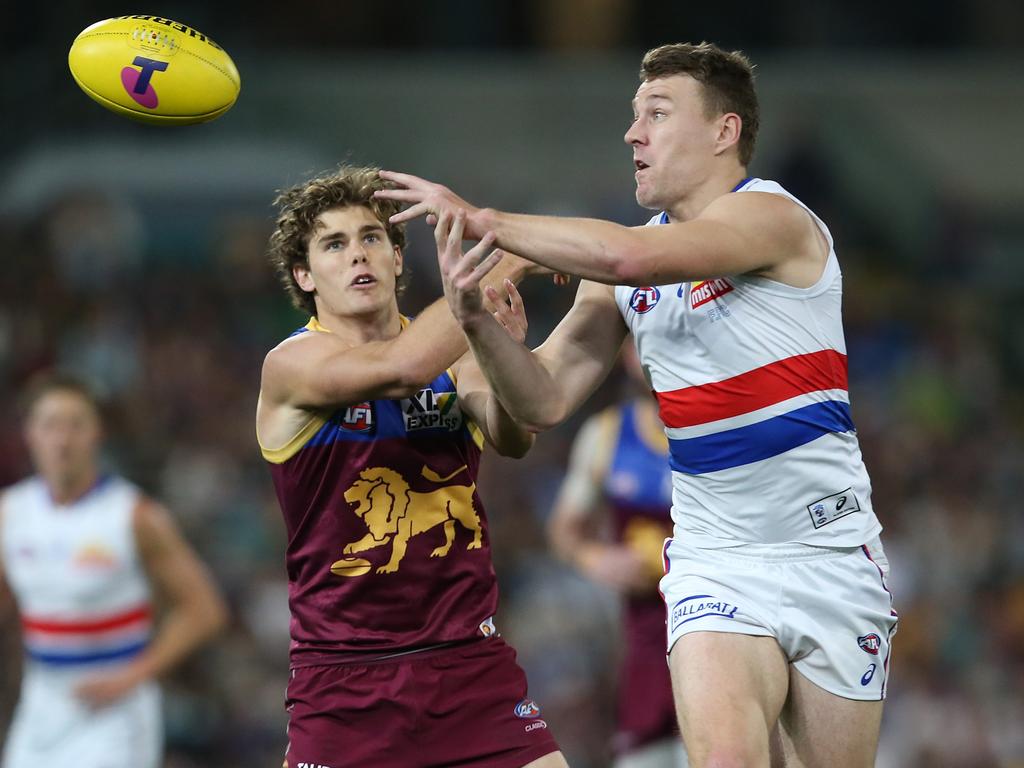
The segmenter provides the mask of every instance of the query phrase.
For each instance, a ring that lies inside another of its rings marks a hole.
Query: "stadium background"
[[[846,278],[846,321],[853,407],[883,524],[901,623],[878,765],[972,768],[1024,765],[1024,402],[1019,382],[1024,369],[1024,6],[1014,0],[940,0],[927,4],[795,0],[745,5],[616,0],[255,4],[178,2],[136,9],[97,1],[6,5],[0,191],[0,484],[28,471],[14,402],[21,386],[34,371],[57,365],[90,376],[110,400],[108,463],[169,503],[231,601],[231,631],[166,682],[168,767],[277,765],[284,745],[287,614],[280,515],[252,433],[261,357],[302,318],[290,309],[263,258],[273,190],[343,160],[405,170],[447,183],[473,201],[521,211],[595,215],[634,225],[647,219],[633,202],[630,153],[621,142],[642,51],[661,42],[708,39],[747,52],[758,65],[764,127],[751,172],[778,179],[819,212],[835,233]],[[536,697],[573,766],[605,766],[612,715],[616,601],[551,559],[542,532],[580,418],[618,396],[612,380],[573,421],[543,437],[526,460],[487,462],[481,482],[503,595],[499,626],[518,648]],[[73,35],[95,20],[135,10],[179,19],[211,35],[233,55],[242,75],[242,96],[233,110],[211,125],[168,130],[136,125],[103,111],[77,90],[65,66]],[[415,274],[403,308],[413,312],[440,292],[430,239],[423,224],[415,224],[409,258]],[[536,282],[525,289],[532,341],[542,339],[570,304],[572,293]],[[16,625],[7,615],[0,638],[0,723],[6,719],[16,691],[19,650]]]

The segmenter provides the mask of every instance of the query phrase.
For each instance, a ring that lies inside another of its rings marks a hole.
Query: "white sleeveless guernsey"
[[[670,445],[675,537],[693,546],[718,548],[747,544],[799,543],[833,547],[857,547],[873,539],[882,529],[872,509],[870,482],[862,460],[848,401],[846,352],[841,315],[842,279],[831,235],[822,221],[776,182],[749,178],[733,191],[779,194],[806,208],[827,239],[829,250],[824,272],[816,284],[803,290],[761,277],[737,276],[659,286],[614,288],[616,302],[633,337],[645,374],[657,397]],[[667,224],[667,214],[658,214],[649,225]]]
[[[137,551],[133,527],[133,511],[140,499],[138,489],[118,477],[106,477],[82,497],[67,505],[56,505],[43,481],[33,476],[7,489],[1,498],[3,559],[6,575],[19,605],[27,657],[34,666],[92,673],[97,666],[128,661],[144,649],[151,633],[150,589]]]
[[[102,479],[82,497],[66,505],[55,505],[44,483],[33,476],[5,490],[0,498],[0,532],[6,576],[19,605],[27,658],[18,702],[0,761],[2,768],[73,765],[77,768],[156,768],[162,764],[162,725],[160,692],[155,681],[145,681],[107,706],[91,707],[77,695],[76,687],[88,679],[100,678],[142,653],[151,635],[150,589],[137,551],[132,514],[141,497],[134,485],[113,476]]]

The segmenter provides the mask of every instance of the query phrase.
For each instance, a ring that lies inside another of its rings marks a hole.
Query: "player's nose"
[[[625,143],[633,145],[642,143],[642,132],[639,126],[641,121],[633,121],[623,136]]]

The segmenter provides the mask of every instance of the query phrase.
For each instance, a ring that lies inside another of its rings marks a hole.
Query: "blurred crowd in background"
[[[20,437],[18,393],[33,373],[55,366],[82,374],[98,387],[106,404],[108,465],[167,503],[219,582],[234,611],[229,631],[166,682],[168,768],[277,766],[285,745],[288,618],[283,525],[253,431],[261,359],[269,348],[306,320],[291,309],[262,255],[272,226],[271,189],[257,190],[247,204],[204,211],[204,227],[193,227],[185,188],[171,217],[118,192],[69,182],[60,193],[0,214],[0,486],[30,471]],[[913,251],[875,223],[862,198],[848,193],[812,125],[777,143],[768,164],[753,163],[752,173],[779,180],[819,213],[832,229],[845,278],[845,311],[852,408],[873,486],[900,619],[878,764],[884,768],[983,768],[1024,765],[1024,391],[1024,343],[1017,318],[1024,307],[1020,221],[1000,220],[1006,229],[994,240],[985,213],[954,193],[923,198],[925,245]],[[583,418],[621,395],[614,375],[579,415],[539,440],[532,453],[520,461],[486,458],[479,486],[489,516],[502,600],[497,626],[518,650],[532,690],[572,766],[598,768],[610,760],[618,599],[581,578],[551,556],[543,533],[573,437]],[[368,46],[532,49],[628,45],[632,54],[679,24],[673,39],[691,35],[680,3],[577,0],[553,3],[456,3],[443,15],[431,3],[346,4],[345,36]],[[929,12],[888,10],[884,27],[869,12],[872,5],[793,1],[734,18],[733,10],[706,11],[698,34],[730,47],[757,45],[761,34],[775,45],[864,45],[875,28],[886,44],[930,48],[985,45],[1010,51],[1024,25],[1024,5],[1007,1],[933,3]],[[273,5],[254,5],[241,20],[235,4],[177,5],[181,19],[250,50],[275,38],[287,48],[334,46],[331,3],[309,2],[301,15]],[[423,224],[416,224],[408,258],[414,274],[401,306],[411,314],[440,294],[431,238]],[[524,287],[531,341],[539,344],[569,306],[574,291],[536,281]],[[601,201],[591,188],[572,211],[636,225],[648,216],[629,202],[631,179],[625,162],[617,195]],[[14,703],[20,654],[16,622],[8,615],[0,632],[0,724]],[[59,66],[44,77],[80,100],[92,127],[120,120],[88,105]],[[71,37],[40,27],[32,45],[65,49]],[[21,3],[9,11],[16,24],[36,24],[43,8]],[[7,167],[32,132],[21,122],[14,129],[25,141],[3,150]],[[529,210],[537,199],[478,201]],[[80,3],[55,3],[54,9],[81,17]],[[67,136],[74,126],[53,123],[52,130]],[[460,190],[458,170],[444,180]],[[94,20],[110,14],[95,2]],[[626,105],[629,92],[609,95]]]

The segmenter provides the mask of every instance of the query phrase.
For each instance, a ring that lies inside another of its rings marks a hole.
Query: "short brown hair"
[[[27,419],[37,404],[45,397],[54,392],[66,392],[76,395],[89,404],[101,421],[103,420],[103,405],[96,391],[84,379],[69,373],[61,371],[45,371],[35,375],[30,381],[25,388],[19,404],[22,417]]]
[[[741,118],[742,126],[738,146],[740,162],[745,166],[751,162],[759,126],[759,107],[754,85],[754,67],[741,51],[726,52],[712,43],[703,42],[698,45],[683,43],[665,45],[649,50],[644,56],[640,72],[641,82],[685,73],[702,84],[706,111],[709,117],[733,112]]]
[[[316,218],[325,211],[336,208],[362,206],[368,208],[384,227],[389,240],[393,246],[403,250],[406,242],[404,224],[389,224],[389,217],[400,210],[400,202],[373,198],[373,192],[394,186],[379,177],[377,167],[359,167],[343,165],[333,172],[315,177],[291,188],[279,191],[274,203],[278,208],[276,228],[270,238],[268,257],[295,308],[316,316],[316,307],[313,294],[302,289],[295,280],[292,268],[297,265],[308,265],[308,249],[309,239],[317,227]]]

